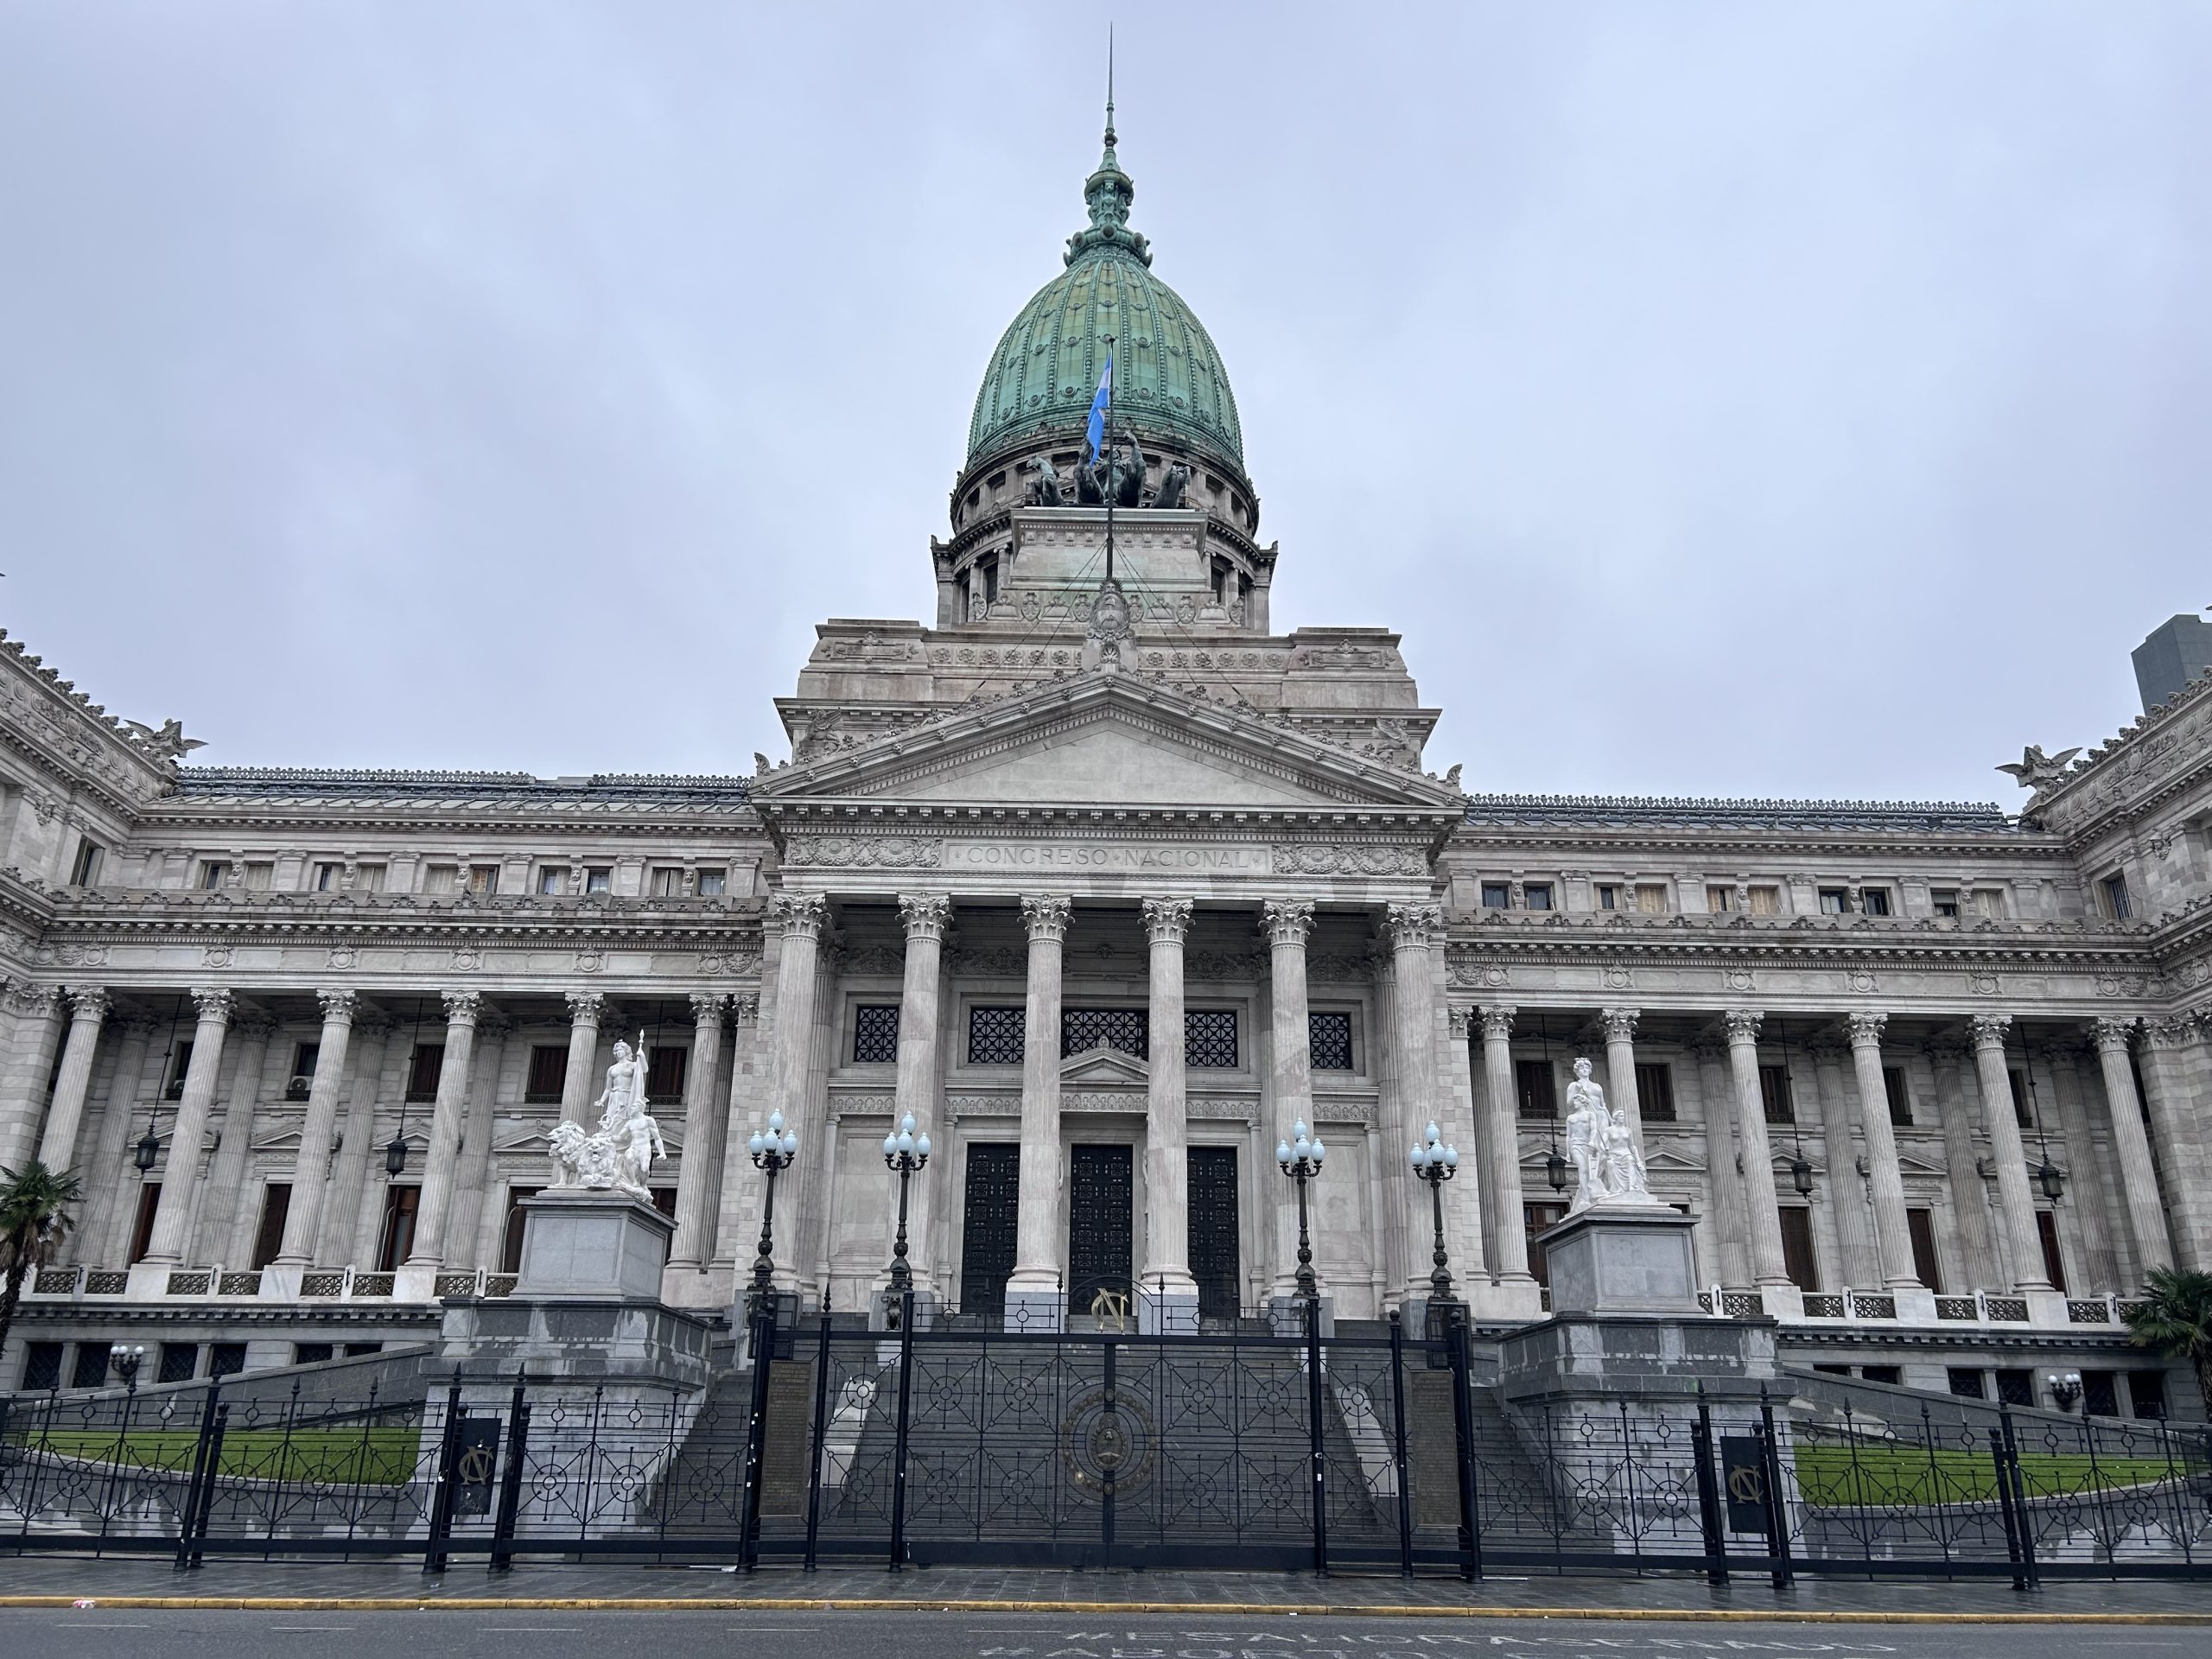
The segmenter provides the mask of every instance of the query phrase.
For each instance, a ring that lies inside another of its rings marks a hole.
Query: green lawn
[[[233,1430],[225,1436],[219,1472],[262,1479],[315,1480],[384,1485],[403,1484],[411,1478],[418,1459],[420,1430],[413,1427],[373,1426],[293,1431],[289,1439],[283,1429]],[[29,1433],[10,1434],[10,1441],[53,1454],[106,1462],[118,1459],[147,1468],[186,1471],[192,1466],[198,1438],[197,1429],[133,1430],[120,1440],[112,1431],[69,1429],[45,1432],[26,1425]]]
[[[1875,1444],[1857,1446],[1800,1444],[1794,1462],[1800,1494],[1807,1503],[1821,1507],[1957,1503],[1996,1497],[1994,1465],[1989,1452]],[[2029,1498],[2139,1485],[2194,1472],[2183,1462],[2168,1463],[2164,1459],[2091,1459],[2085,1455],[2022,1452],[2018,1460]]]

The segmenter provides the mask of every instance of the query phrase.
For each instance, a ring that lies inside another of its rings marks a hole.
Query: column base
[[[2031,1324],[2034,1325],[2065,1327],[2070,1324],[2067,1305],[2069,1299],[2065,1293],[2054,1289],[2036,1289],[2018,1292],[2028,1302]]]
[[[1936,1325],[1936,1293],[1922,1286],[1895,1287],[1886,1292],[1894,1298],[1898,1320],[1901,1324]]]
[[[1778,1320],[1802,1320],[1804,1317],[1804,1292],[1794,1284],[1766,1284],[1755,1287],[1764,1307],[1766,1317]]]
[[[129,1268],[125,1294],[127,1299],[135,1301],[161,1300],[166,1297],[168,1274],[181,1264],[165,1261],[143,1260]]]
[[[308,1268],[306,1265],[278,1262],[270,1264],[261,1270],[257,1295],[260,1300],[294,1303],[299,1300],[304,1274]]]
[[[1478,1322],[1536,1321],[1546,1317],[1542,1304],[1542,1288],[1530,1274],[1503,1278],[1495,1282],[1478,1281],[1465,1288],[1473,1318]]]
[[[442,1262],[406,1262],[394,1270],[392,1294],[393,1301],[427,1303],[436,1300],[435,1281],[443,1269]]]
[[[1061,1332],[1065,1327],[1066,1295],[1056,1284],[1048,1287],[1018,1287],[1010,1281],[1004,1295],[1003,1328],[1009,1332]]]
[[[1135,1294],[1139,1332],[1147,1335],[1197,1335],[1199,1329],[1199,1304],[1195,1281],[1186,1281],[1188,1289],[1171,1281],[1166,1283],[1139,1284]]]
[[[1306,1331],[1305,1314],[1306,1302],[1294,1294],[1277,1294],[1270,1298],[1268,1306],[1268,1318],[1275,1335],[1281,1337],[1304,1337]],[[1325,1339],[1334,1337],[1334,1298],[1324,1293],[1318,1300],[1319,1335]]]

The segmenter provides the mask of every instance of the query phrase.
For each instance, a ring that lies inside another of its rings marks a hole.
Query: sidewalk
[[[763,1569],[752,1575],[676,1567],[523,1563],[498,1578],[474,1561],[428,1579],[415,1561],[327,1562],[213,1560],[197,1572],[177,1573],[166,1559],[0,1554],[0,1606],[63,1605],[74,1599],[213,1605],[385,1604],[456,1607],[698,1605],[986,1608],[1006,1611],[1120,1611],[1351,1613],[1459,1618],[1549,1614],[1594,1618],[1908,1622],[2007,1619],[2212,1623],[2212,1580],[2059,1580],[2027,1595],[2012,1591],[2008,1580],[1942,1581],[1803,1579],[1779,1592],[1764,1577],[1740,1576],[1722,1588],[1690,1576],[1488,1577],[1476,1585],[1449,1579],[1223,1573],[956,1569]]]

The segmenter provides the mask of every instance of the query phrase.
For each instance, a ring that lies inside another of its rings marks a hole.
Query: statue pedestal
[[[524,1215],[523,1249],[518,1278],[512,1294],[516,1299],[617,1298],[658,1301],[668,1245],[676,1224],[647,1203],[615,1190],[559,1189],[540,1192],[520,1201]]]
[[[1692,1243],[1694,1221],[1665,1205],[1592,1205],[1549,1229],[1538,1239],[1548,1269],[1552,1314],[1619,1314],[1701,1317]]]

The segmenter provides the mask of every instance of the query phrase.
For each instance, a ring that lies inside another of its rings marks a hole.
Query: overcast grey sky
[[[2020,798],[1991,767],[2025,743],[2097,742],[2138,712],[2127,652],[2164,617],[2211,602],[2212,7],[2202,4],[1153,5],[1117,3],[1121,147],[1160,274],[1193,305],[1225,355],[1279,566],[1274,623],[1390,625],[1441,724],[1427,759],[1479,790]],[[931,616],[930,563],[985,359],[1017,308],[1055,272],[1097,148],[1105,10],[1006,6],[9,0],[0,37],[0,623],[117,713],[185,721],[207,763],[728,772],[787,750],[772,710],[827,615]]]

